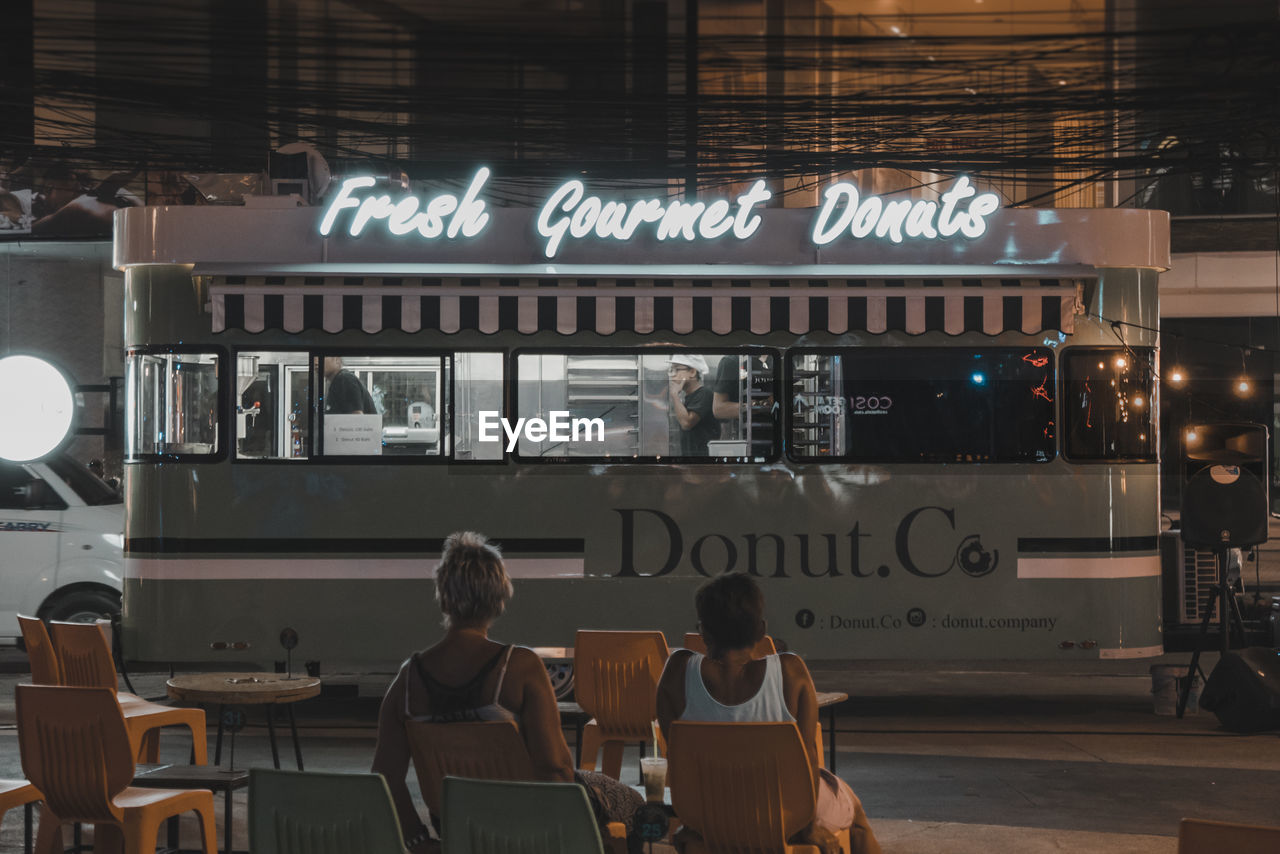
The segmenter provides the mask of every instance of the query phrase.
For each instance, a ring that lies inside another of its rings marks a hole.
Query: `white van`
[[[121,607],[124,508],[121,494],[69,456],[58,454],[36,462],[18,463],[0,460],[0,639],[21,637],[15,614],[22,613],[57,620],[86,621],[118,613]]]

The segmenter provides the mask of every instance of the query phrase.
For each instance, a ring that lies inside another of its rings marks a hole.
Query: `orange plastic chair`
[[[118,698],[138,762],[158,763],[159,749],[159,731],[163,726],[185,725],[191,732],[195,764],[208,764],[205,713],[200,709],[167,706],[145,700],[137,695],[117,691],[118,681],[108,640],[101,626],[94,623],[55,622],[50,623],[52,641],[61,668],[62,684],[73,687],[99,687],[108,689]]]
[[[766,635],[752,648],[752,658],[761,658],[777,653],[776,645],[770,636]],[[708,654],[707,648],[700,634],[695,632],[689,632],[684,635],[683,642],[684,648],[704,655]]]
[[[535,781],[534,769],[525,744],[515,723],[510,721],[463,722],[446,724],[407,721],[405,725],[412,758],[424,802],[434,817],[443,817],[445,777],[457,777],[475,780],[525,782]],[[608,843],[619,852],[626,852],[626,828],[622,822],[614,822],[607,826]]]
[[[33,684],[56,685],[62,684],[61,669],[47,627],[41,619],[17,614],[18,620],[29,659]]]
[[[788,841],[812,822],[816,806],[814,782],[799,731],[794,723],[710,723],[677,721],[672,724],[668,757],[672,808],[690,834],[686,854],[733,851],[782,852],[789,854],[821,854],[818,846]],[[849,834],[837,834],[844,852],[849,852]]]
[[[1180,822],[1177,849],[1178,854],[1221,854],[1226,851],[1232,854],[1274,854],[1280,850],[1280,827],[1262,826],[1185,818]]]
[[[778,653],[772,637],[765,635],[755,646],[752,651],[752,658],[761,658]],[[707,648],[700,634],[693,632],[684,634],[684,648],[705,655],[707,654]],[[816,736],[819,767],[825,767],[825,754],[821,721],[818,721]]]
[[[27,854],[31,854],[32,848],[32,816],[31,805],[44,799],[42,795],[36,787],[26,780],[0,780],[0,821],[9,810],[19,806],[27,807],[24,818],[24,825],[25,841],[24,850]]]
[[[103,688],[21,685],[16,686],[16,706],[22,770],[43,795],[45,806],[41,814],[37,846],[38,854],[61,854],[61,826],[72,821],[95,824],[95,847],[101,843],[104,850],[120,849],[125,854],[154,854],[159,826],[167,819],[192,809],[200,820],[204,854],[217,854],[212,792],[208,790],[157,789],[130,787],[135,770],[129,735],[114,692]]]
[[[604,750],[602,772],[616,779],[620,775],[623,750],[627,743],[650,744],[654,737],[653,723],[656,718],[656,687],[668,655],[668,647],[661,631],[600,631],[580,630],[576,633],[574,663],[576,701],[591,718],[583,729],[580,769],[595,770],[597,751]]]
[[[512,781],[531,781],[535,779],[533,767],[524,742],[515,723],[511,721],[468,722],[443,724],[407,721],[405,725],[413,762],[425,804],[434,816],[442,816],[444,777],[450,776],[487,780]]]

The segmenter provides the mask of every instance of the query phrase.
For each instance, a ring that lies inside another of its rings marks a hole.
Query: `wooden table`
[[[214,766],[190,765],[157,765],[139,764],[131,785],[140,787],[190,789],[208,789],[216,793],[220,791],[224,792],[224,814],[225,854],[232,854],[233,824],[232,791],[248,785],[249,779],[249,770],[224,770]],[[178,816],[173,816],[167,822],[167,847],[172,850],[178,850]]]
[[[216,673],[194,674],[172,677],[167,682],[168,696],[177,701],[198,704],[218,704],[218,727],[214,765],[220,764],[225,706],[265,705],[267,722],[274,766],[278,770],[280,765],[273,721],[273,706],[284,704],[287,708],[298,770],[303,770],[303,762],[292,703],[319,695],[321,688],[321,679],[313,677],[291,677],[260,673]],[[232,736],[234,750],[234,730]]]
[[[820,718],[824,708],[827,712],[827,746],[828,758],[827,767],[832,773],[836,773],[836,722],[835,707],[849,699],[848,694],[841,692],[824,692],[820,691],[816,693]]]

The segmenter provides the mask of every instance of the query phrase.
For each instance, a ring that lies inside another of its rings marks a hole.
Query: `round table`
[[[287,706],[298,769],[303,771],[303,761],[291,703],[317,696],[321,689],[321,679],[314,677],[287,677],[282,674],[258,673],[206,673],[175,676],[167,681],[167,693],[174,701],[196,704],[219,704],[218,729],[214,765],[220,764],[222,737],[224,727],[223,710],[225,706],[264,705],[270,706],[283,704]],[[271,708],[267,708],[266,715],[274,765],[280,767]]]

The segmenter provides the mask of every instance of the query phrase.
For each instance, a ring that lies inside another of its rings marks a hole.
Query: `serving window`
[[[569,459],[723,461],[761,462],[776,456],[777,418],[777,355],[772,352],[655,351],[642,353],[621,351],[579,352],[522,352],[516,354],[516,423],[485,422],[487,441],[500,440],[522,459],[558,460]]]
[[[840,460],[874,463],[913,463],[1046,462],[1055,454],[1054,391],[1052,352],[1043,348],[947,348],[853,348],[791,351],[789,355],[790,455],[799,460]]]
[[[129,353],[126,366],[126,385],[125,452],[128,459],[159,455],[214,456],[220,452],[219,419],[219,401],[220,357],[213,353],[135,353]]]
[[[1105,347],[1101,348],[1071,348],[1062,353],[1065,436],[1065,452],[1068,458],[1077,461],[1157,461],[1157,452],[1153,406],[1155,387],[1155,351],[1149,348]]]

